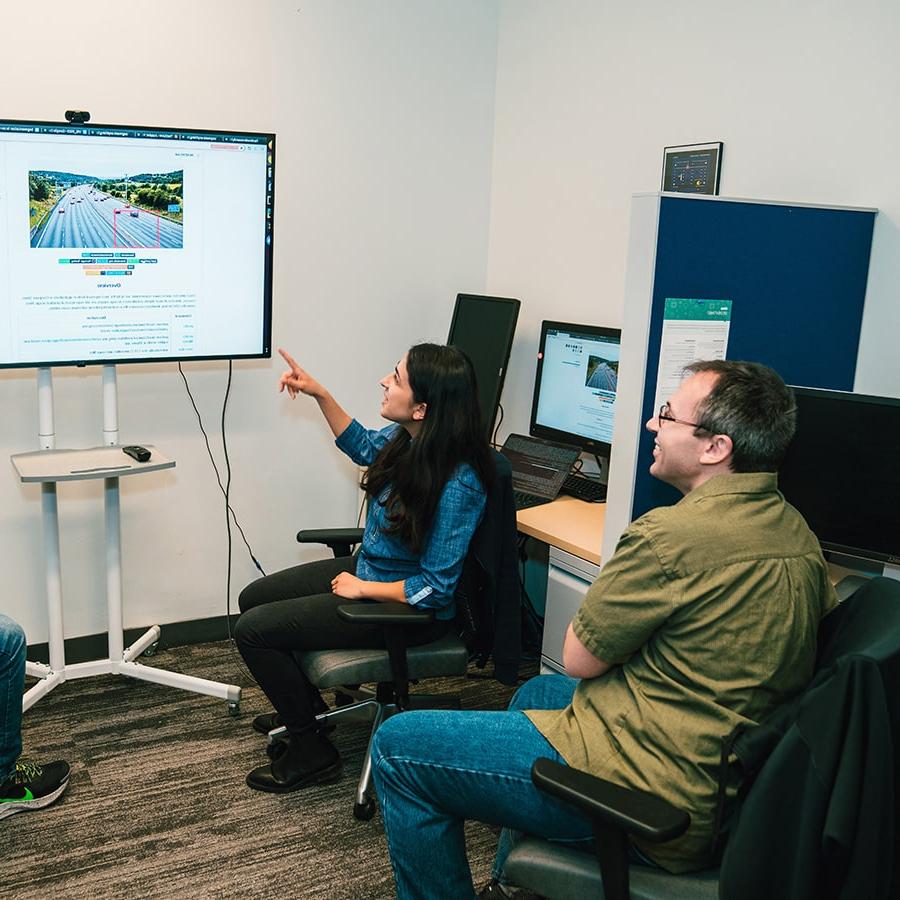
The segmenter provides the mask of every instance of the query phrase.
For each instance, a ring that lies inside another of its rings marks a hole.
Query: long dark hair
[[[422,550],[433,520],[442,491],[461,463],[470,464],[487,492],[493,480],[494,468],[480,412],[475,375],[471,362],[463,352],[453,347],[426,343],[413,346],[407,354],[407,371],[414,402],[426,404],[426,413],[415,439],[402,426],[384,447],[363,477],[361,486],[372,502],[376,502],[385,488],[390,487],[386,502],[389,524],[385,530],[399,538],[416,553]]]

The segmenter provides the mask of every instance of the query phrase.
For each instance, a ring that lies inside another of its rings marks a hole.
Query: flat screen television
[[[500,401],[520,306],[520,300],[462,293],[457,295],[449,332],[447,343],[464,351],[469,357],[475,370],[482,420],[489,439],[492,433]]]
[[[611,448],[620,353],[621,331],[615,328],[550,321],[542,321],[530,425],[530,435],[578,446],[584,451],[608,458]]]
[[[798,387],[794,389],[797,409],[797,431],[779,469],[778,482],[784,497],[802,513],[824,549],[880,563],[900,564],[900,467],[897,462],[900,443],[900,399],[887,398],[820,389]]]
[[[270,357],[271,333],[275,135],[174,128],[0,120],[0,367],[32,367],[202,359]]]

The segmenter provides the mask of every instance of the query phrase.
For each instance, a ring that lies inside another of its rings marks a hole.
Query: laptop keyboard
[[[564,463],[573,461],[573,455],[577,458],[577,451],[573,453],[573,448],[566,446],[559,446],[551,443],[513,434],[508,437],[502,449],[525,454],[531,457],[536,458],[548,463]]]
[[[515,503],[515,507],[517,511],[529,508],[535,506],[552,502],[548,499],[521,491],[514,490],[513,493]]]

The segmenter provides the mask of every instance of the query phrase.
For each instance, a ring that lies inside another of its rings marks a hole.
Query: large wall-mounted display
[[[270,356],[271,318],[275,135],[150,127],[52,123],[0,120],[0,351],[0,366],[15,367]]]

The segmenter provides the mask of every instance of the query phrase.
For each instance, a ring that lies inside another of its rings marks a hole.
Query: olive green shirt
[[[760,722],[779,704],[806,687],[814,669],[818,621],[837,602],[818,542],[799,513],[778,492],[774,473],[716,475],[673,505],[652,510],[630,525],[574,618],[574,632],[590,653],[614,666],[606,675],[580,681],[569,708],[526,712],[535,725],[569,764],[619,784],[657,794],[690,813],[691,825],[683,837],[663,845],[639,844],[644,854],[675,873],[709,866],[722,739],[740,722]]]

